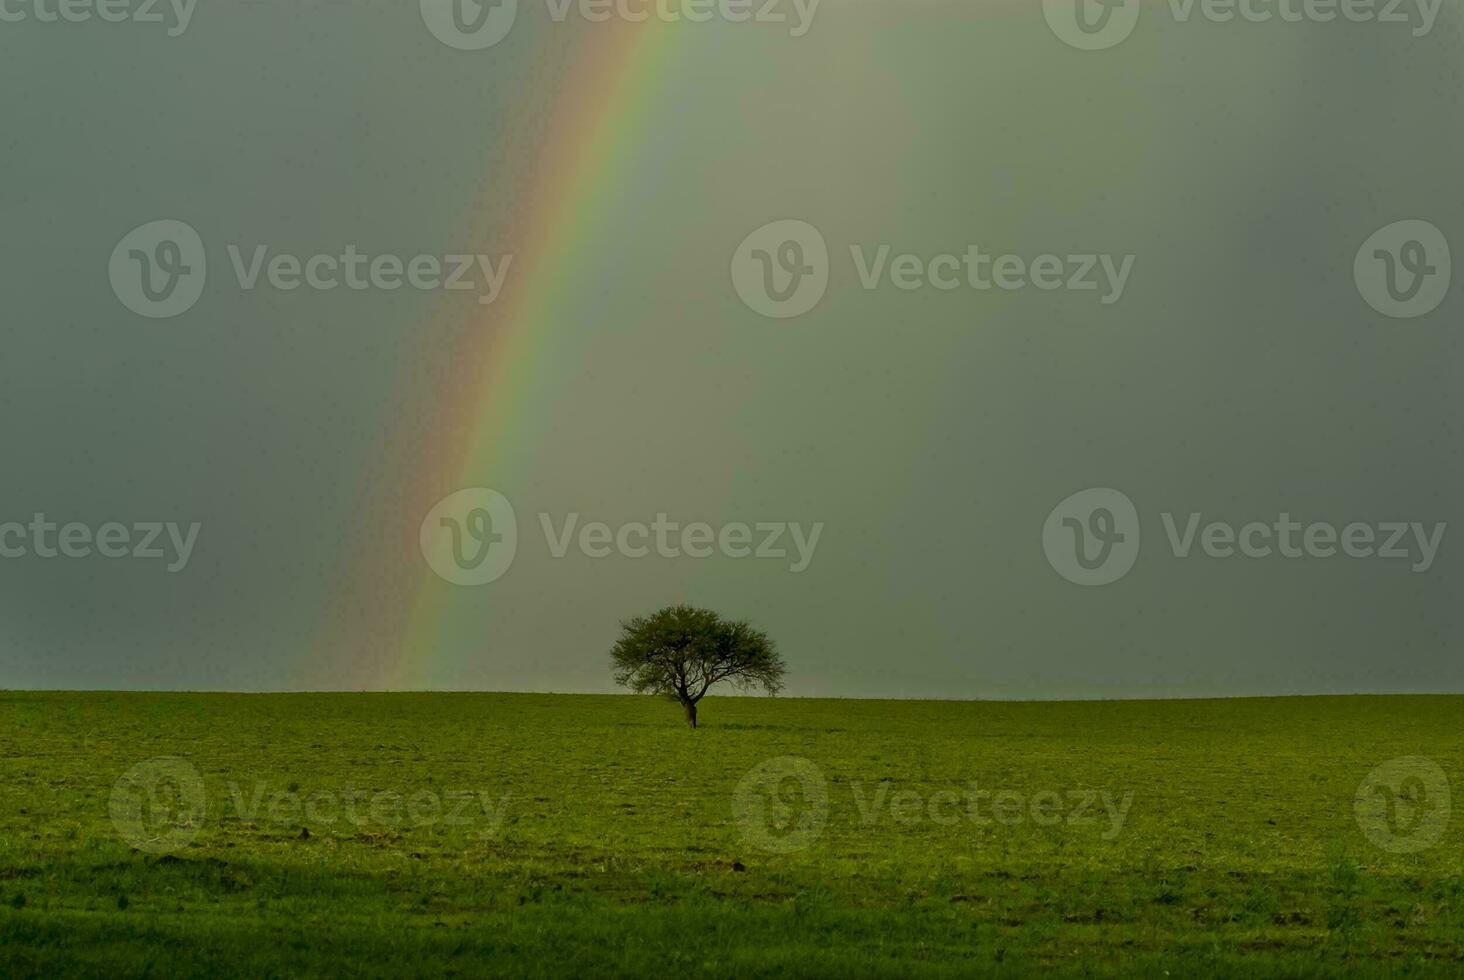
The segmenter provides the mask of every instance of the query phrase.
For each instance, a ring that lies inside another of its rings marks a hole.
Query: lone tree
[[[611,652],[616,683],[642,694],[657,694],[673,699],[683,706],[687,723],[693,730],[697,724],[697,704],[714,684],[725,680],[742,689],[760,686],[770,695],[780,692],[785,665],[771,639],[746,623],[725,620],[713,612],[678,604],[647,616],[634,618],[621,624],[622,634]]]

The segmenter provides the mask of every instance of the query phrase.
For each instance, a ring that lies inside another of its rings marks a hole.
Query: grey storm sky
[[[1168,5],[1147,4],[1135,35],[1109,51],[1076,51],[1053,36],[1037,4],[823,2],[805,36],[768,24],[675,25],[630,110],[608,120],[634,129],[623,173],[596,196],[578,259],[555,284],[562,312],[531,378],[539,414],[515,420],[515,466],[464,476],[513,500],[521,541],[512,571],[488,586],[446,590],[423,651],[334,648],[322,613],[341,592],[343,541],[371,575],[373,536],[415,530],[424,513],[401,512],[399,529],[352,525],[362,481],[406,476],[376,473],[403,366],[465,320],[432,316],[437,297],[417,292],[240,289],[224,248],[411,255],[525,249],[465,215],[470,203],[552,161],[519,159],[509,138],[591,73],[576,70],[602,28],[523,1],[513,33],[488,51],[454,51],[431,36],[415,3],[201,4],[179,37],[151,24],[0,22],[0,330],[0,521],[200,523],[186,568],[170,574],[163,560],[0,558],[0,687],[253,689],[375,687],[385,659],[427,661],[431,686],[507,690],[608,691],[607,653],[618,619],[682,599],[753,619],[783,646],[792,696],[954,697],[1176,696],[1464,690],[1464,548],[1460,288],[1418,319],[1384,318],[1359,296],[1352,260],[1370,234],[1400,219],[1426,219],[1464,251],[1464,79],[1460,4],[1449,0],[1425,37],[1386,23],[1176,23]],[[623,525],[665,514],[682,521],[823,525],[809,567],[735,558],[552,556],[538,514]],[[1381,559],[1174,556],[1162,515],[1244,525],[1285,514],[1300,522],[1447,525],[1430,568]],[[961,254],[974,244],[987,254],[1134,256],[1121,297],[1105,305],[1101,291],[864,288],[855,256]],[[164,217],[188,221],[207,243],[209,285],[197,306],[175,319],[148,320],[125,309],[107,281],[111,249],[134,227]],[[742,304],[727,271],[738,243],[765,221],[807,220],[829,244],[828,292],[807,315],[771,321]],[[1042,527],[1058,501],[1090,486],[1120,489],[1137,507],[1143,542],[1130,573],[1101,588],[1067,582],[1044,557]]]

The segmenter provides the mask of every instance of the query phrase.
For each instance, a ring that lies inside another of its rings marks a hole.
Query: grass
[[[11,977],[496,975],[695,976],[1457,976],[1464,971],[1464,829],[1456,819],[1429,848],[1408,854],[1373,842],[1355,817],[1353,799],[1371,769],[1396,757],[1427,756],[1459,787],[1464,768],[1464,697],[1369,697],[1179,702],[995,703],[707,699],[698,732],[684,729],[674,704],[632,697],[462,694],[225,695],[221,694],[0,693],[0,974]],[[113,785],[136,764],[158,757],[180,758],[199,775],[205,808],[191,819],[187,793],[166,779],[139,811],[143,783],[124,780],[114,821]],[[756,773],[807,775],[777,783]]]

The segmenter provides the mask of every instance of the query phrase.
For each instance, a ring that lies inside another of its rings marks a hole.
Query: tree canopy
[[[662,695],[682,704],[689,726],[696,728],[696,705],[714,685],[725,681],[741,689],[760,687],[772,696],[781,690],[785,665],[772,640],[746,622],[725,620],[713,611],[678,604],[647,616],[639,616],[621,623],[622,633],[611,652],[615,682],[638,693]]]

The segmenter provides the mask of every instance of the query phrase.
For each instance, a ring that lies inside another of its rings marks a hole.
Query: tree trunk
[[[689,701],[685,701],[683,704],[686,720],[690,728],[695,729],[697,726],[697,707],[695,702]]]

